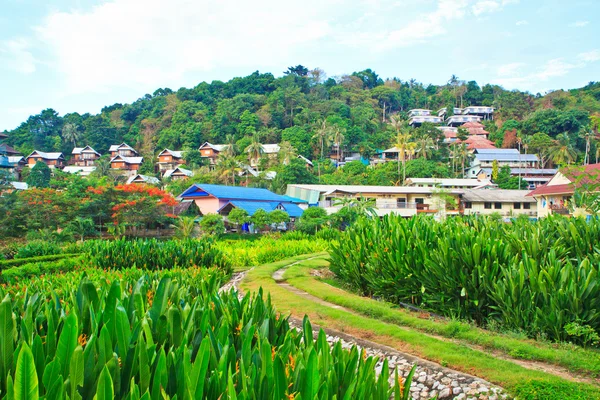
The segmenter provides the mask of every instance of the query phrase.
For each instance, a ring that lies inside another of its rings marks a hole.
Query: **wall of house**
[[[486,215],[490,215],[496,213],[498,213],[503,216],[509,216],[513,215],[517,216],[522,214],[527,215],[533,217],[537,217],[537,203],[529,203],[530,209],[523,208],[523,202],[520,209],[514,209],[514,202],[502,202],[500,209],[495,208],[495,202],[491,202],[491,208],[489,209],[485,208],[485,202],[472,202],[472,208],[464,208],[464,214],[467,215],[473,214]]]
[[[202,198],[195,198],[195,203],[200,210],[203,215],[210,214],[216,214],[220,208],[226,204],[226,201],[222,201],[222,202],[218,199],[214,197],[206,197]]]
[[[173,159],[172,155],[163,155],[159,157],[159,162],[164,163],[172,163],[173,161]]]

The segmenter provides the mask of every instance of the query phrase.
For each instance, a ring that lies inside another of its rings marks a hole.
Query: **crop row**
[[[10,399],[132,399],[187,399],[220,398],[241,399],[330,398],[387,399],[393,394],[407,396],[399,381],[390,389],[388,368],[385,364],[379,377],[375,373],[376,359],[364,356],[355,347],[350,351],[342,349],[341,345],[329,346],[323,332],[313,341],[311,324],[305,319],[303,331],[291,330],[287,319],[276,313],[269,300],[259,293],[254,297],[248,295],[241,299],[234,293],[215,294],[225,275],[221,269],[193,268],[146,272],[133,269],[105,272],[94,268],[88,275],[82,271],[47,276],[22,285],[8,285],[0,289],[0,295],[4,298],[0,304],[0,391]],[[78,283],[73,279],[77,276],[82,277]]]
[[[482,218],[465,218],[449,219],[441,223],[425,218],[404,219],[391,216],[378,220],[362,220],[349,229],[339,243],[333,246],[331,269],[337,276],[364,294],[381,297],[396,303],[411,303],[448,316],[473,320],[480,324],[499,324],[508,329],[523,331],[534,337],[541,335],[556,340],[569,340],[585,344],[594,343],[600,330],[600,284],[598,270],[600,263],[600,220],[586,221],[578,219],[547,218],[538,222],[519,221],[509,224]]]

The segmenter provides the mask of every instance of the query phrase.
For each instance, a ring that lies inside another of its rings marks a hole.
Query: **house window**
[[[492,203],[490,202],[485,202],[484,204],[484,208],[487,209],[491,209],[492,207]]]
[[[472,202],[465,202],[464,208],[467,209],[471,209],[472,207]]]
[[[495,202],[494,204],[494,208],[497,209],[501,209],[502,207],[502,203],[498,202]]]
[[[521,209],[521,203],[517,202],[516,201],[513,205],[514,209]]]
[[[523,203],[523,209],[530,209],[530,205],[532,204],[528,203]]]
[[[415,203],[418,204],[424,204],[424,199],[422,198],[415,198]]]

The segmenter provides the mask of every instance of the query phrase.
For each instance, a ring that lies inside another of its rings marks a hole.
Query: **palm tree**
[[[297,152],[295,148],[293,147],[289,141],[282,141],[279,146],[279,150],[278,154],[279,160],[282,164],[289,164],[291,160],[297,156]]]
[[[343,133],[344,129],[339,127],[340,126],[336,124],[332,129],[332,137],[333,141],[337,148],[337,161],[339,166],[340,158],[340,152],[342,144],[342,143],[345,139],[345,137]]]
[[[62,137],[65,142],[69,142],[73,144],[73,147],[76,147],[76,142],[80,140],[82,140],[81,139],[83,135],[82,134],[78,129],[77,125],[76,125],[72,123],[67,123],[63,126],[62,131]]]
[[[431,151],[435,146],[432,138],[427,136],[424,136],[417,140],[416,145],[416,154],[426,159],[430,156],[432,155],[432,151]]]
[[[589,156],[591,145],[591,141],[594,136],[595,136],[593,131],[592,129],[588,130],[586,129],[582,132],[581,132],[579,136],[585,140],[586,145],[585,147],[584,164],[589,164]]]
[[[549,150],[549,155],[552,160],[554,164],[559,165],[569,164],[576,160],[577,154],[571,143],[570,139],[567,133],[562,134],[557,136],[557,140],[555,141],[553,146]]]
[[[230,178],[233,186],[235,183],[235,177],[242,169],[239,163],[235,158],[222,153],[218,157],[217,163],[215,169],[215,171],[221,179],[223,179],[227,183]]]
[[[230,134],[228,134],[227,136],[226,134],[224,153],[230,156],[234,156],[237,155],[237,147],[234,135]]]
[[[397,134],[404,130],[405,129],[406,121],[402,120],[399,116],[395,115],[390,117],[390,121],[389,125],[395,130],[396,134]]]
[[[461,171],[461,175],[464,175],[466,161],[471,157],[471,153],[470,155],[467,145],[465,143],[461,143],[458,147],[457,152],[457,156],[460,158],[461,162],[462,169]]]
[[[400,175],[400,162],[402,162],[403,170],[403,177],[402,182],[404,182],[406,177],[406,155],[409,145],[411,137],[408,133],[402,134],[403,133],[398,133],[396,140],[394,144],[395,149],[398,151],[398,175]]]
[[[328,124],[326,120],[322,120],[318,125],[312,138],[316,140],[318,144],[321,149],[321,160],[324,156],[324,148],[326,144],[330,143],[331,137],[331,128]]]
[[[264,149],[261,143],[257,134],[255,134],[252,138],[250,145],[246,147],[245,152],[248,153],[249,163],[251,167],[253,159],[256,164],[256,168],[258,173],[258,166],[260,158],[264,151]]]

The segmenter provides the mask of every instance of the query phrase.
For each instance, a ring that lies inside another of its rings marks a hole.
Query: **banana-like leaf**
[[[38,377],[36,371],[34,359],[31,350],[27,344],[23,342],[17,361],[15,373],[14,390],[14,396],[15,400],[35,400],[39,399]]]
[[[114,400],[114,394],[113,381],[110,373],[107,367],[105,366],[102,371],[98,380],[97,390],[96,393],[95,400]]]

